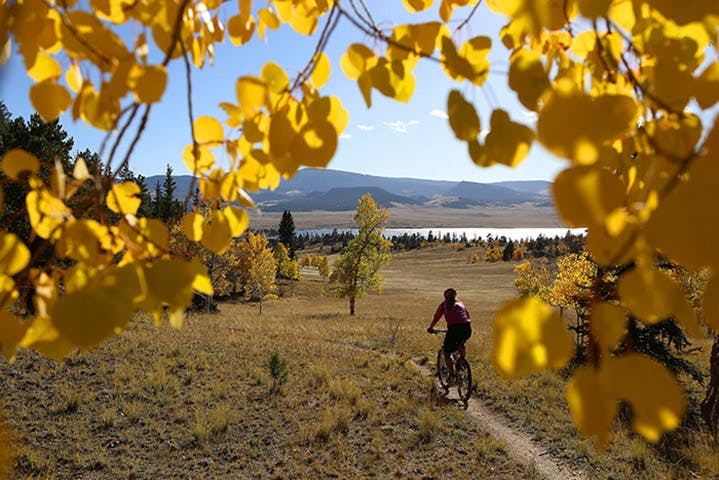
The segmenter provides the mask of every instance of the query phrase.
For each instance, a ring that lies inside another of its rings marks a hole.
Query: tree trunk
[[[701,405],[702,416],[713,435],[716,437],[719,432],[719,336],[715,336],[711,352],[710,361],[710,379],[705,398]]]
[[[355,298],[356,297],[353,296],[349,297],[349,302],[350,314],[351,316],[355,315]]]

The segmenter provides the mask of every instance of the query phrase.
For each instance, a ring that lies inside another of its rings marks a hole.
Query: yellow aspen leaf
[[[533,51],[522,49],[512,55],[508,81],[510,88],[516,92],[519,100],[525,108],[534,111],[538,111],[538,100],[542,95],[550,86],[549,79],[542,63],[540,54]]]
[[[468,152],[473,162],[479,167],[485,168],[490,166],[495,165],[495,163],[490,156],[487,155],[483,152],[485,151],[484,146],[479,143],[478,139],[473,139],[475,140],[468,141]]]
[[[708,109],[715,105],[719,100],[719,61],[715,61],[707,68],[703,72],[694,82],[694,88],[693,88],[696,99],[702,109]]]
[[[534,132],[527,126],[511,121],[508,113],[500,109],[496,109],[492,113],[490,121],[490,130],[486,137],[482,155],[486,156],[486,160],[482,159],[478,160],[480,164],[490,163],[499,163],[513,168],[520,164],[526,157],[534,140]]]
[[[190,270],[194,275],[192,285],[193,290],[209,295],[214,295],[214,290],[208,274],[207,269],[200,259],[194,257],[191,261],[189,266]]]
[[[490,9],[513,19],[522,24],[524,29],[538,38],[543,28],[550,30],[558,30],[562,28],[577,15],[578,10],[575,1],[555,0],[488,0],[487,4]]]
[[[120,223],[118,232],[126,244],[129,252],[136,258],[152,258],[163,254],[167,251],[169,235],[166,225],[160,220],[146,217],[138,218],[128,215]]]
[[[538,117],[537,126],[538,139],[548,149],[555,154],[584,164],[593,163],[598,158],[601,146],[606,142],[612,141],[628,133],[635,128],[635,122],[639,111],[635,100],[625,95],[603,95],[599,97],[593,97],[575,90],[569,81],[562,81],[547,99]],[[612,117],[611,123],[605,120]]]
[[[195,138],[198,143],[204,146],[212,147],[221,145],[224,140],[224,133],[221,123],[215,118],[208,116],[200,116],[194,121],[193,128]]]
[[[342,105],[338,97],[331,96],[329,97],[321,97],[313,101],[308,108],[308,115],[311,122],[316,122],[325,120],[330,122],[335,129],[338,135],[342,133],[347,127],[349,120],[349,115],[347,111]]]
[[[263,67],[261,73],[261,80],[265,82],[270,91],[276,94],[280,94],[288,90],[290,86],[290,82],[289,78],[285,72],[280,66],[273,62],[267,62]]]
[[[623,229],[616,235],[610,235],[609,231],[603,224],[589,225],[587,231],[585,242],[586,249],[591,255],[594,261],[603,266],[609,266],[626,263],[634,257],[636,244],[633,240],[637,234],[637,227],[636,222],[629,222],[624,224]]]
[[[586,59],[596,46],[597,35],[594,30],[589,30],[584,32],[583,32],[573,38],[570,48],[570,51],[577,57],[581,59]]]
[[[26,65],[28,74],[37,84],[46,80],[50,80],[54,81],[58,79],[62,73],[62,70],[59,62],[49,55],[40,51],[35,57],[34,65]]]
[[[627,32],[632,32],[636,23],[636,19],[632,0],[614,0],[609,9],[609,14],[612,21],[614,22]]]
[[[241,76],[236,83],[236,94],[239,105],[246,117],[251,117],[261,109],[267,102],[268,89],[266,84],[259,78],[251,76]]]
[[[663,199],[648,221],[646,233],[649,242],[668,256],[687,268],[696,269],[709,264],[715,269],[719,269],[719,251],[715,248],[719,243],[719,229],[715,223],[707,221],[707,217],[699,212],[704,212],[707,205],[713,205],[719,188],[719,169],[715,151],[713,155],[696,157],[692,162],[687,179],[681,182]],[[711,143],[712,136],[719,138],[719,124],[715,124],[713,133],[707,138],[707,144]]]
[[[714,272],[704,291],[702,302],[702,310],[704,321],[712,328],[715,333],[719,332],[719,273]]]
[[[316,2],[310,2],[294,3],[294,11],[289,20],[289,23],[292,28],[299,33],[305,35],[312,35],[318,27],[318,15],[322,13],[318,10]],[[274,5],[278,5],[276,1]]]
[[[580,166],[563,170],[555,179],[553,186],[553,194],[558,211],[569,227],[584,227],[603,224],[606,217],[616,209],[622,207],[625,196],[625,187],[621,179],[605,169],[592,167]]]
[[[4,39],[4,42],[0,46],[0,66],[4,66],[9,60],[12,53],[12,40],[8,37]]]
[[[654,324],[671,317],[675,318],[682,327],[689,335],[697,337],[701,334],[698,320],[681,287],[666,275],[651,266],[638,263],[636,268],[625,274],[619,279],[618,292],[623,304],[638,318],[646,324]],[[646,294],[651,291],[651,295]]]
[[[113,243],[107,227],[92,219],[80,219],[69,222],[65,227],[64,233],[57,246],[58,255],[70,258],[77,261],[82,261],[89,265],[94,266],[104,265],[112,261],[113,253]]]
[[[5,418],[0,411],[0,478],[7,479],[11,478],[15,467],[15,457],[16,455],[13,436],[11,434]]]
[[[646,127],[648,132],[652,136],[655,143],[655,147],[659,154],[683,160],[693,154],[697,144],[702,136],[702,123],[698,116],[690,114],[685,114],[680,118],[672,116],[667,117],[663,117],[653,122],[648,123]]]
[[[136,213],[141,203],[140,193],[140,187],[132,181],[128,181],[113,185],[107,195],[106,202],[108,208],[114,212],[124,215]]]
[[[0,274],[0,309],[7,309],[12,306],[13,302],[17,299],[18,295],[18,290],[15,288],[16,286],[15,282],[11,276],[4,274]]]
[[[232,232],[230,223],[225,215],[218,211],[214,211],[210,223],[202,223],[202,236],[200,242],[204,246],[209,250],[219,255],[223,253],[230,247],[232,239]]]
[[[379,92],[388,97],[404,103],[408,102],[414,92],[415,85],[415,81],[411,71],[408,67],[408,62],[404,61],[388,61],[384,58],[379,58],[377,64],[371,70],[372,80],[372,84]]]
[[[23,270],[28,264],[30,260],[30,251],[18,236],[12,233],[0,232],[0,272],[9,275],[13,275]]]
[[[671,431],[679,425],[684,415],[686,408],[686,401],[680,385],[670,371],[656,360],[644,355],[632,353],[619,357],[608,358],[603,366],[607,371],[613,393],[616,398],[626,401],[631,407],[633,413],[632,420],[634,430],[650,441],[657,442],[665,432]]]
[[[476,140],[480,132],[480,119],[473,105],[464,99],[463,95],[457,90],[452,90],[448,96],[447,107],[448,121],[456,137],[461,140],[466,141]]]
[[[78,60],[88,59],[105,72],[110,71],[113,66],[112,59],[126,58],[129,54],[123,41],[119,36],[103,24],[101,20],[92,13],[82,10],[69,10],[64,13],[67,23],[63,21],[58,22],[58,35],[66,53],[72,58]],[[75,32],[82,32],[81,41]],[[67,25],[72,25],[73,30],[69,29]]]
[[[258,11],[258,17],[262,23],[270,29],[275,30],[280,27],[280,20],[275,14],[269,7],[265,7]]]
[[[302,165],[321,168],[326,167],[334,155],[337,148],[337,139],[338,135],[335,129],[331,123],[327,121],[318,121],[305,124],[294,138],[291,149],[293,157],[297,166]],[[295,173],[293,171],[282,173]]]
[[[441,40],[441,55],[440,59],[443,68],[448,76],[452,79],[459,82],[465,79],[473,80],[475,76],[475,72],[474,68],[467,59],[460,55],[454,43],[450,37],[443,36]]]
[[[577,0],[577,4],[580,14],[588,18],[597,19],[595,18],[603,17],[607,14],[609,7],[613,2],[613,0]]]
[[[410,13],[414,13],[426,10],[430,8],[435,0],[402,0],[405,7]]]
[[[204,220],[203,216],[195,212],[189,212],[183,217],[182,222],[183,231],[189,240],[194,241],[199,241],[202,237]]]
[[[89,348],[100,343],[109,337],[120,332],[121,328],[128,323],[132,316],[134,308],[133,304],[117,298],[101,290],[90,289],[65,294],[59,298],[50,310],[52,322],[62,337],[82,348]]]
[[[312,84],[314,88],[319,89],[325,85],[329,79],[331,74],[331,65],[328,56],[322,51],[317,58],[311,77]]]
[[[204,199],[209,201],[210,200],[215,201],[219,199],[221,195],[221,189],[225,174],[223,170],[219,168],[216,168],[209,173],[206,178],[200,178],[199,183],[200,191]]]
[[[39,160],[32,154],[22,149],[14,148],[5,153],[0,163],[0,167],[7,177],[13,180],[19,180],[23,172],[28,172],[32,175],[36,174],[39,170],[40,164]]]
[[[161,100],[166,88],[167,82],[167,72],[165,67],[161,65],[143,67],[135,66],[130,75],[130,84],[136,100],[141,103],[149,104],[158,102]]]
[[[243,116],[242,111],[239,106],[233,104],[228,102],[221,102],[219,105],[225,112],[228,116],[228,118],[225,122],[229,128],[236,128],[242,125],[243,120]]]
[[[211,150],[206,146],[202,146],[198,145],[196,149],[193,145],[187,145],[183,151],[183,160],[189,171],[196,175],[201,175],[215,167],[215,157]]]
[[[29,219],[34,231],[42,238],[48,239],[53,238],[57,238],[61,234],[59,227],[68,220],[72,218],[72,212],[59,198],[53,195],[44,188],[40,191],[34,190],[28,193],[26,197],[26,205]]]
[[[223,177],[220,187],[220,194],[223,199],[228,202],[235,202],[238,198],[240,190],[242,186],[242,180],[236,171],[231,170]]]
[[[626,310],[619,305],[605,302],[598,302],[592,305],[590,320],[590,330],[593,337],[597,342],[605,355],[615,349],[626,334],[627,330],[627,321],[628,319]]]
[[[358,86],[365,102],[367,108],[371,108],[372,102],[371,98],[371,94],[373,83],[373,77],[371,72],[364,72],[358,79]]]
[[[40,116],[47,122],[51,122],[57,119],[72,103],[72,98],[66,88],[53,82],[52,80],[46,80],[30,87],[30,98],[33,106]]]
[[[54,360],[61,360],[78,347],[62,336],[49,317],[44,316],[42,317],[36,317],[30,321],[27,329],[20,345],[26,348],[30,348]]]
[[[17,348],[25,334],[26,330],[26,326],[21,322],[19,318],[5,309],[0,312],[0,348],[5,358],[9,362],[13,362],[16,354]],[[4,469],[0,463],[0,474]],[[0,453],[0,461],[2,456]]]
[[[342,55],[340,62],[341,69],[348,78],[352,80],[358,80],[363,73],[367,71],[369,67],[368,62],[369,59],[374,58],[374,55],[368,47],[362,44],[354,43],[349,46],[346,53]]]
[[[603,372],[590,365],[583,365],[575,370],[567,385],[566,395],[570,412],[574,423],[580,433],[586,437],[594,437],[597,447],[603,451],[608,445],[612,435],[612,425],[618,411],[618,403],[612,395],[612,390],[607,377]]]
[[[245,210],[231,205],[226,207],[222,210],[222,214],[225,216],[230,227],[232,237],[238,237],[246,230],[249,225],[249,216]]]
[[[120,0],[90,0],[90,5],[93,10],[98,16],[98,17],[109,21],[116,24],[122,24],[126,22],[128,18],[125,10],[129,10],[133,2]]]
[[[475,86],[482,86],[488,77],[490,69],[490,63],[487,57],[491,49],[491,38],[486,36],[477,36],[464,43],[460,48],[459,55],[467,61],[471,66],[473,70],[473,74],[469,79]]]
[[[681,25],[693,22],[700,22],[711,15],[719,15],[719,6],[716,2],[703,0],[687,0],[680,2],[669,0],[649,0],[649,4],[663,15]]]
[[[181,320],[177,313],[179,309],[183,311],[191,304],[193,293],[193,286],[197,270],[190,262],[178,259],[161,259],[144,269],[144,279],[146,287],[146,295],[141,305],[144,310],[153,314],[156,324],[160,323],[162,313],[165,307],[174,315],[175,327]]]
[[[573,343],[566,324],[552,307],[535,297],[525,297],[505,302],[496,314],[493,329],[493,349],[492,356],[494,364],[503,375],[511,377],[536,373],[548,368],[556,369],[564,366],[572,355]]]
[[[92,178],[86,163],[83,157],[78,157],[73,168],[73,178],[79,182],[83,182],[88,179]]]
[[[243,15],[235,15],[228,20],[227,29],[230,40],[234,46],[240,46],[250,41],[254,33],[256,26],[255,19],[251,16],[244,18]]]
[[[452,0],[442,0],[439,11],[441,19],[446,23],[450,21],[453,11]]]

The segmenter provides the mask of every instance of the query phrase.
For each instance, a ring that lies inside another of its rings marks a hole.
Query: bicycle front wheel
[[[459,397],[466,405],[471,395],[472,387],[471,369],[465,358],[460,357],[457,361],[455,368],[458,382],[457,383],[457,388]]]
[[[441,347],[438,352],[436,366],[437,370],[437,377],[442,388],[446,391],[449,389],[449,370],[446,364],[444,356],[444,351]]]

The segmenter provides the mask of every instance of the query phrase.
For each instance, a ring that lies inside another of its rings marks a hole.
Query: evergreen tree
[[[279,226],[279,242],[283,244],[287,248],[291,259],[295,259],[295,227],[292,215],[290,211],[284,210]]]
[[[506,262],[512,260],[514,252],[514,247],[515,249],[514,243],[511,239],[506,245],[503,251],[502,256],[502,260]]]
[[[162,200],[160,204],[161,219],[166,222],[178,216],[182,210],[182,206],[180,202],[173,197],[175,197],[176,183],[172,175],[173,171],[172,167],[168,163],[166,170],[166,174],[162,189],[163,191]]]

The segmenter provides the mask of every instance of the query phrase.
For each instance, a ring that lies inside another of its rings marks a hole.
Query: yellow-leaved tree
[[[266,236],[262,233],[256,234],[250,231],[245,239],[238,241],[238,260],[235,268],[239,277],[239,281],[242,291],[247,299],[258,302],[259,314],[262,314],[263,301],[275,297],[277,289],[276,282],[277,270],[277,264],[272,250],[269,246]]]
[[[357,236],[350,241],[342,253],[334,262],[329,278],[329,287],[339,298],[349,298],[349,314],[354,316],[356,298],[362,297],[369,293],[381,293],[383,284],[383,277],[380,271],[383,266],[388,263],[391,257],[389,252],[392,242],[381,236],[389,214],[387,209],[377,206],[371,195],[367,193],[359,199],[354,219],[358,226]]]
[[[706,219],[714,210],[719,182],[719,123],[706,113],[719,101],[718,27],[719,2],[652,0],[452,0],[403,2],[410,14],[439,6],[433,18],[380,29],[363,0],[283,0],[223,2],[202,0],[162,0],[99,2],[20,0],[0,3],[0,60],[20,54],[33,84],[28,94],[37,112],[48,122],[66,111],[108,134],[102,172],[92,175],[82,160],[67,172],[59,166],[45,181],[38,174],[39,159],[19,148],[2,153],[2,184],[23,184],[33,243],[0,230],[1,303],[0,344],[9,360],[21,346],[59,359],[75,348],[89,348],[122,330],[138,307],[160,319],[167,309],[171,323],[178,326],[195,290],[212,292],[203,264],[170,257],[167,226],[153,218],[137,218],[139,187],[132,182],[114,182],[117,173],[129,163],[155,105],[163,101],[171,62],[185,67],[191,132],[182,158],[197,178],[202,198],[215,207],[209,222],[192,212],[182,221],[187,237],[220,255],[246,226],[239,206],[253,205],[246,192],[273,187],[303,166],[326,167],[349,118],[339,99],[320,93],[332,70],[325,51],[340,20],[357,29],[357,42],[349,45],[338,66],[357,85],[369,108],[375,93],[406,103],[414,94],[415,70],[420,61],[440,67],[459,86],[447,94],[448,124],[477,166],[520,164],[535,141],[566,162],[553,187],[554,202],[569,227],[587,227],[587,251],[600,266],[625,265],[614,304],[592,302],[589,322],[599,358],[574,372],[566,395],[578,429],[604,446],[608,441],[619,400],[632,406],[636,430],[653,442],[680,423],[686,404],[676,377],[656,362],[635,352],[612,353],[629,314],[648,324],[676,316],[691,335],[703,335],[686,308],[679,285],[663,277],[654,260],[659,253],[693,271],[706,266],[712,274],[702,299],[703,328],[716,333],[719,325],[719,225]],[[193,112],[190,71],[213,63],[216,44],[227,40],[239,49],[283,25],[318,40],[305,68],[291,79],[278,64],[269,61],[258,71],[241,71],[219,119]],[[560,366],[569,358],[571,339],[549,305],[535,297],[509,301],[495,316],[495,362],[502,374],[512,376]],[[506,81],[526,110],[536,113],[536,124],[525,125],[500,108],[480,112],[463,92],[484,86],[493,70],[488,52],[502,51]],[[500,46],[484,35],[470,36],[473,14],[484,7],[505,19]],[[20,318],[13,307],[20,291],[33,291],[34,315]],[[89,219],[88,211],[103,212],[105,206],[119,215]],[[54,268],[61,261],[73,265],[66,269]],[[225,159],[223,168],[215,161],[218,153]],[[81,187],[91,192],[77,199]],[[29,260],[46,259],[41,266]]]

